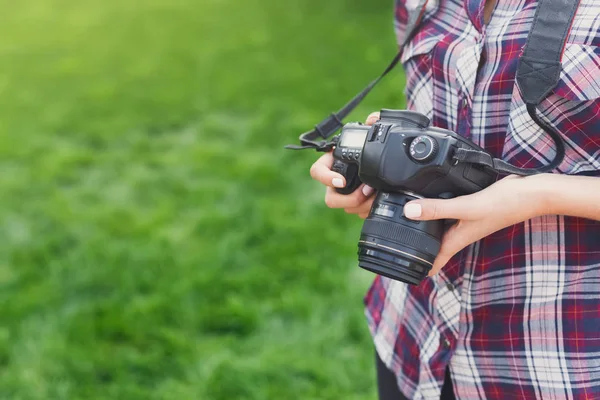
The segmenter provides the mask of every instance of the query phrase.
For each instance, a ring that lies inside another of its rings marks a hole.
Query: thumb
[[[445,200],[439,199],[421,199],[408,202],[404,207],[404,216],[410,219],[427,221],[428,220],[451,219],[464,219],[468,212],[468,200],[466,196]]]
[[[371,125],[372,125],[380,119],[380,112],[372,112],[367,118],[365,124],[370,126]]]

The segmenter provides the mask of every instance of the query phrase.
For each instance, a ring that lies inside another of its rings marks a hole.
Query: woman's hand
[[[312,178],[320,182],[326,186],[325,202],[328,207],[333,208],[343,208],[347,213],[356,214],[363,219],[368,216],[374,197],[372,196],[375,191],[374,189],[364,184],[352,193],[347,195],[343,195],[336,192],[335,188],[344,188],[346,184],[344,177],[340,174],[330,171],[334,161],[331,151],[322,156],[311,166],[310,173]],[[366,121],[366,125],[371,125],[379,119],[379,112],[374,112],[369,115]]]
[[[422,199],[411,201],[404,206],[404,213],[407,218],[423,221],[427,220],[450,219],[459,220],[444,235],[439,253],[428,276],[434,276],[458,252],[469,245],[499,230],[537,216],[547,214],[549,209],[544,195],[545,181],[542,175],[527,177],[509,176],[476,193],[447,200],[433,199]]]

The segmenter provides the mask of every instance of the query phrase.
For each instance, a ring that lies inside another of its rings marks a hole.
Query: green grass
[[[0,0],[0,209],[0,399],[374,399],[373,351],[363,314],[362,297],[373,276],[357,268],[355,252],[361,221],[338,210],[328,210],[322,202],[323,188],[309,179],[308,168],[317,154],[284,151],[282,147],[357,92],[384,67],[395,51],[391,1],[172,0],[143,1],[35,0],[20,2]],[[349,119],[362,120],[373,109],[403,106],[400,72],[383,83]]]

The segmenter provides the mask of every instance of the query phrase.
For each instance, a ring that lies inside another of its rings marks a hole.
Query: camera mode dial
[[[414,139],[411,143],[409,149],[409,153],[413,160],[420,162],[425,162],[429,161],[433,159],[437,153],[439,147],[437,141],[433,138],[429,136],[425,135],[421,135]]]

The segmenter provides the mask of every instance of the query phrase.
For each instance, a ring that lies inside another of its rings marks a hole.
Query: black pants
[[[376,355],[377,378],[379,398],[381,400],[409,400],[399,391],[396,377],[393,372],[389,370],[377,354]],[[440,400],[455,400],[452,384],[448,369],[446,369],[446,374],[443,385]]]

